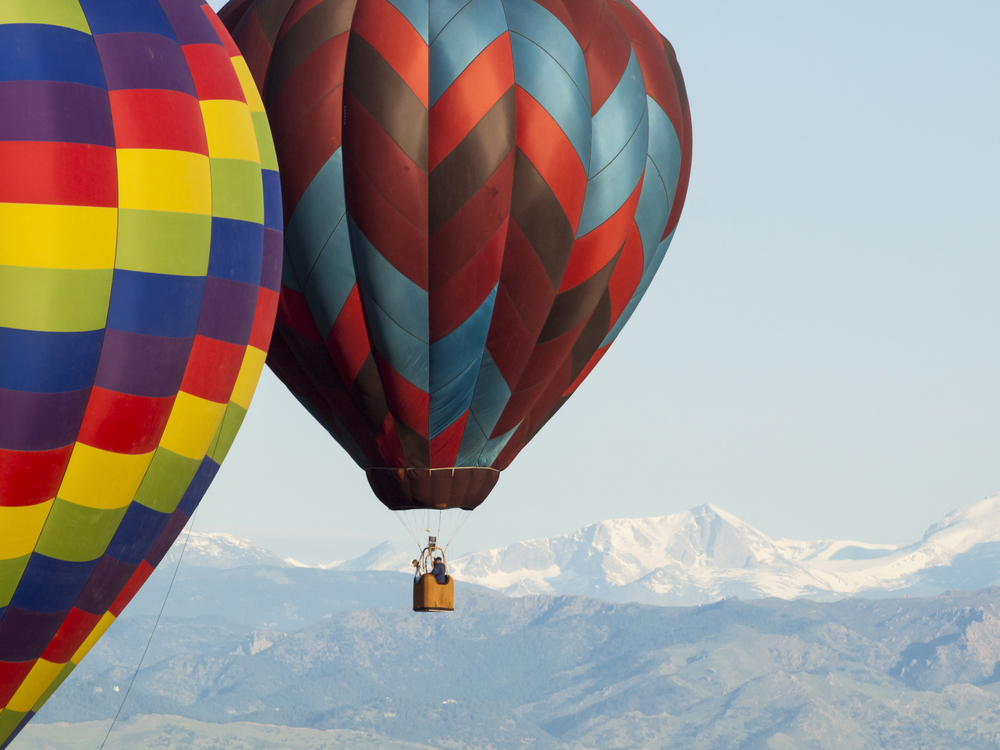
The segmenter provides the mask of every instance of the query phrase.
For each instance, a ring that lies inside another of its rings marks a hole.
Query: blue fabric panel
[[[477,461],[488,441],[487,436],[477,421],[474,413],[470,413],[463,435],[456,461],[456,466],[474,467],[478,465]]]
[[[677,135],[668,117],[652,98],[648,98],[649,123],[649,138],[648,155],[655,165],[667,191],[670,207],[672,208],[679,178],[682,160],[682,149]]]
[[[0,24],[0,81],[39,80],[71,82],[107,89],[101,62],[93,38],[89,35],[69,28],[38,24]]]
[[[217,217],[212,217],[211,248],[208,271],[208,275],[217,278],[222,278],[257,285],[260,279],[263,258],[260,249],[263,245],[264,235],[264,226],[256,223]]]
[[[70,610],[100,559],[81,562],[68,562],[49,557],[33,552],[26,568],[10,602],[10,606],[30,611],[50,613]]]
[[[647,157],[645,177],[635,217],[636,224],[639,229],[643,252],[643,270],[647,268],[659,244],[669,218],[670,204],[667,192],[652,160]]]
[[[282,266],[281,285],[301,293],[302,289],[290,258],[290,254],[286,243],[285,250],[282,254]]]
[[[487,297],[476,310],[457,329],[430,345],[430,386],[433,393],[456,377],[474,360],[478,358],[485,346],[497,293],[496,284]]]
[[[525,37],[512,32],[510,36],[514,62],[515,82],[541,104],[553,118],[573,145],[588,173],[591,152],[592,124],[589,99],[584,97],[573,80],[562,66],[546,51]]]
[[[131,565],[139,565],[169,519],[171,514],[159,512],[137,502],[131,502],[105,553],[118,561]]]
[[[420,34],[424,41],[428,43],[428,38],[429,0],[388,0],[388,2],[398,10]]]
[[[484,354],[471,407],[472,411],[483,431],[488,435],[492,432],[510,398],[511,392],[509,387],[496,365],[487,348]]]
[[[398,326],[381,308],[362,291],[361,297],[369,327],[369,334],[373,348],[401,375],[411,383],[425,392],[429,392],[429,345]]]
[[[48,393],[79,391],[93,385],[104,336],[104,330],[69,333],[32,331],[0,327],[0,389]]]
[[[284,236],[286,255],[290,260],[300,283],[304,282],[325,244],[336,228],[346,211],[344,185],[342,148],[337,150],[317,174],[304,192],[290,217]]]
[[[504,448],[509,440],[520,426],[520,422],[518,425],[502,435],[487,441],[487,442],[481,454],[477,460],[477,465],[481,467],[490,467],[499,454]]]
[[[430,48],[429,73],[429,105],[433,106],[438,99],[487,46],[508,30],[502,0],[473,0],[464,7],[439,34]]]
[[[647,98],[638,60],[633,49],[624,74],[609,98],[593,117],[592,153],[589,175],[590,178],[608,166],[618,155],[630,140],[644,114]]]
[[[646,163],[648,140],[648,117],[644,114],[639,124],[626,146],[611,164],[589,181],[580,224],[576,237],[582,237],[602,224],[624,205],[640,180]]]
[[[283,230],[283,207],[281,193],[279,172],[273,170],[261,169],[263,189],[265,214],[264,226],[279,231]]]
[[[155,336],[186,337],[196,335],[206,284],[206,278],[147,273],[116,269],[114,273],[112,291],[106,327],[117,330]]]
[[[468,4],[472,0],[434,0],[429,10],[429,25],[430,43],[432,43],[448,23],[457,15],[460,10]]]
[[[591,104],[589,79],[584,54],[572,33],[568,30],[558,18],[533,0],[504,0],[504,7],[508,25],[511,32],[522,36],[532,41],[547,52],[563,69],[573,81],[578,91],[585,101],[589,117]]]
[[[92,32],[95,35],[123,32],[141,32],[158,34],[176,41],[176,37],[166,16],[156,0],[80,0],[80,4],[86,16]]]
[[[345,217],[328,241],[312,270],[303,290],[314,320],[324,340],[326,340],[355,283],[355,273],[351,250],[348,223]]]
[[[429,343],[428,293],[406,277],[378,252],[348,215],[352,253],[359,286],[364,290],[364,296],[376,303],[387,317],[391,318],[397,326],[425,344]]]
[[[675,232],[672,232],[657,248],[648,266],[644,272],[636,292],[631,299],[620,317],[602,342],[601,347],[607,346],[615,340],[630,318],[644,295],[663,260]]]
[[[432,439],[443,431],[458,419],[470,408],[482,359],[482,350],[479,356],[461,373],[438,390],[431,393],[429,401],[429,435]]]
[[[219,470],[220,466],[207,456],[203,460],[189,486],[174,512],[182,514],[190,518],[193,514]]]

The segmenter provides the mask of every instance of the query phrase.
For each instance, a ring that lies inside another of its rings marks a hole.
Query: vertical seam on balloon
[[[635,127],[623,147],[608,162],[601,170],[588,177],[588,184],[595,179],[617,161],[618,157],[629,147],[641,126],[644,118],[648,117],[648,102],[644,100],[644,109]],[[647,142],[646,155],[648,155],[648,144]]]
[[[339,89],[344,87],[343,80],[338,85],[328,91],[321,97],[304,113],[302,117],[293,124],[288,130],[289,134],[293,133],[306,118],[321,104],[331,95],[335,93]],[[341,132],[341,145],[342,143],[342,130]],[[298,70],[297,66],[294,70]]]
[[[344,153],[345,160],[349,158],[358,170],[360,174],[364,176],[375,192],[379,194],[394,211],[422,235],[429,238],[429,232],[426,232],[418,226],[404,214],[400,210],[379,188],[361,166],[349,153],[345,148]],[[348,209],[347,213],[351,213]]]
[[[516,35],[537,47],[555,63],[558,67],[564,71],[579,93],[585,104],[588,104],[587,109],[590,109],[588,98],[580,88],[575,79],[557,59],[550,54],[547,50],[532,39],[516,31],[508,29],[508,33],[512,35]],[[588,77],[588,86],[589,84],[589,75]]]
[[[585,52],[589,49],[596,35],[605,11],[606,6],[606,2],[602,0],[601,5],[601,10],[597,22],[591,35],[588,39],[586,46],[581,45],[581,49]]]
[[[303,288],[303,294],[304,292],[304,288],[308,283],[316,266],[323,255],[326,247],[330,240],[347,217],[347,213],[345,208],[345,212],[342,214],[334,228],[324,240],[320,251],[308,270],[306,277],[305,282],[300,284]]]

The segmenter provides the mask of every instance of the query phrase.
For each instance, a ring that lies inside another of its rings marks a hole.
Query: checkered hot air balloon
[[[1,0],[0,5],[0,749],[5,747],[114,621],[174,541],[211,483],[244,417],[262,369],[278,301],[282,224],[276,160],[263,107],[246,65],[218,17],[198,0]]]
[[[363,469],[380,500],[392,509],[474,507],[484,500],[503,470],[581,383],[607,350],[639,303],[670,244],[684,201],[691,161],[691,124],[683,81],[672,47],[629,0],[233,0],[220,14],[247,60],[269,112],[281,168],[286,236],[281,299],[268,365]]]

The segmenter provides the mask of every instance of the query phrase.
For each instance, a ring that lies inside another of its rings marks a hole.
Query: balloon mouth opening
[[[499,478],[500,471],[489,467],[450,467],[427,469],[374,467],[366,470],[368,481],[377,498],[391,510],[438,509],[455,509],[472,510],[480,505],[494,488]]]

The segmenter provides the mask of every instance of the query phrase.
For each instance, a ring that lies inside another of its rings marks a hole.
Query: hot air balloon
[[[686,193],[691,159],[691,122],[683,81],[673,49],[629,0],[235,0],[219,12],[254,73],[272,124],[281,173],[286,237],[280,304],[268,364],[303,405],[364,470],[376,495],[389,509],[474,508],[484,501],[502,471],[580,385],[617,337],[647,289],[673,237]]]
[[[0,747],[4,748],[105,632],[157,565],[198,505],[240,428],[264,363],[278,300],[282,222],[276,161],[263,107],[244,60],[216,15],[198,0],[5,0],[0,6]]]

